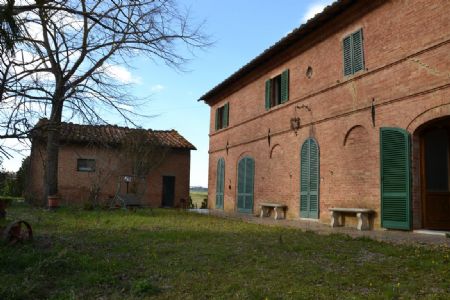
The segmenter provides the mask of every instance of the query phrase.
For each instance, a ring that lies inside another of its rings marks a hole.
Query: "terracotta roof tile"
[[[148,138],[151,139],[161,145],[176,149],[183,149],[196,150],[195,147],[175,130],[162,130],[140,129],[124,127],[120,127],[116,125],[85,125],[61,122],[60,131],[60,141],[68,143],[95,143],[113,145],[118,145],[122,143],[129,134],[140,130],[148,133]],[[48,119],[41,119],[36,125],[31,137],[39,139],[46,139],[44,134]]]

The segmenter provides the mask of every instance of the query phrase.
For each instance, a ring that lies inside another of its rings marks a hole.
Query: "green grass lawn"
[[[174,210],[100,211],[85,211],[73,209],[62,209],[52,212],[20,206],[8,209],[8,218],[24,218],[34,226],[35,242],[11,247],[0,245],[0,299],[136,299],[153,297],[157,299],[378,299],[450,299],[450,267],[449,248],[425,246],[417,247],[392,245],[365,239],[352,239],[342,235],[323,236],[290,228],[264,226]]]
[[[202,203],[204,199],[208,197],[208,193],[206,192],[196,192],[192,191],[191,190],[190,195],[192,199],[193,204],[196,204],[198,209],[199,208],[200,208]]]

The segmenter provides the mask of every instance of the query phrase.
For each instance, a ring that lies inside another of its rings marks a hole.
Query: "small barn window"
[[[78,159],[77,162],[77,171],[82,172],[95,172],[96,163],[95,159]]]

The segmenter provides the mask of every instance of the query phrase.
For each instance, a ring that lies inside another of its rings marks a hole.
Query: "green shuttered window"
[[[380,128],[380,148],[381,160],[380,172],[381,178],[381,219],[382,227],[394,229],[403,229],[407,230],[411,229],[410,173],[410,142],[408,132],[399,128]]]
[[[220,107],[216,108],[215,115],[215,129],[216,131],[221,129],[226,128],[229,126],[229,104],[227,101],[227,103]]]
[[[320,168],[319,161],[319,149],[315,140],[309,137],[303,144],[301,149],[300,184],[300,216],[303,218],[310,218],[319,219],[319,172]]]
[[[289,100],[289,71],[287,68],[282,74],[270,79],[266,80],[265,85],[265,107],[268,111],[271,107],[284,103]]]
[[[353,33],[343,39],[343,50],[344,72],[345,76],[354,74],[359,71],[364,70],[364,56],[363,37],[363,33],[362,29],[361,29]]]
[[[250,157],[244,157],[239,161],[238,166],[238,183],[237,204],[237,208],[238,212],[248,213],[252,213],[253,209],[253,204],[254,182],[254,173],[255,165],[254,160]]]
[[[225,162],[223,158],[219,158],[217,165],[216,186],[216,209],[223,209],[224,205],[224,192],[225,172]]]

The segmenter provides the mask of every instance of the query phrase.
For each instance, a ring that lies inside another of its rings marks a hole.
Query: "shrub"
[[[201,209],[207,209],[208,207],[207,206],[208,202],[208,198],[204,198],[202,204],[201,205]]]

